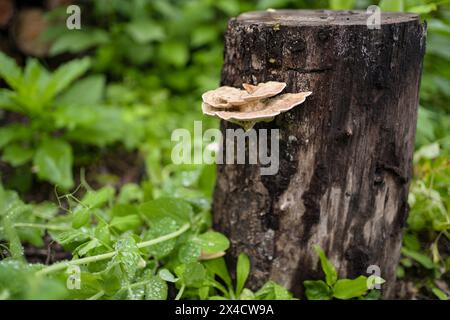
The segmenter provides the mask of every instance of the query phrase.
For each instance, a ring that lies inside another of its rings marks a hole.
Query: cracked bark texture
[[[230,251],[232,264],[241,251],[249,254],[252,265],[249,286],[255,290],[270,278],[288,288],[298,296],[303,296],[303,281],[323,278],[318,259],[313,249],[316,244],[324,249],[341,277],[353,278],[366,273],[368,265],[378,265],[386,282],[383,286],[383,297],[393,297],[396,267],[400,256],[402,233],[408,211],[407,196],[411,176],[420,80],[425,46],[426,28],[415,14],[382,13],[381,29],[370,30],[366,24],[368,14],[358,11],[326,11],[278,10],[274,12],[250,12],[230,20],[225,38],[225,51],[221,85],[240,87],[245,82],[255,84],[272,80],[287,82],[286,92],[312,91],[313,95],[303,104],[267,123],[258,123],[254,129],[280,129],[280,168],[275,176],[261,176],[259,165],[219,164],[213,207],[215,227],[229,236],[232,244]],[[238,126],[222,121],[221,130]]]

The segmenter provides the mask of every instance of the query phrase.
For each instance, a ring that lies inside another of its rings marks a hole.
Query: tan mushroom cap
[[[265,83],[261,83],[256,86],[250,84],[244,83],[243,86],[249,95],[241,97],[247,102],[259,100],[275,96],[282,92],[286,88],[286,83],[282,82],[270,81]]]
[[[251,103],[247,106],[250,108],[246,110],[247,105],[239,110],[232,110],[228,111],[224,110],[218,110],[204,102],[202,106],[203,113],[208,115],[215,116],[228,121],[249,121],[256,120],[261,121],[272,118],[280,113],[285,112],[304,102],[308,96],[312,94],[312,92],[303,92],[299,93],[290,93],[281,95],[268,99]]]
[[[206,103],[213,107],[218,108],[231,108],[231,107],[243,105],[248,102],[242,98],[248,96],[248,92],[232,87],[227,86],[223,86],[217,89],[208,91],[202,95],[202,100]]]

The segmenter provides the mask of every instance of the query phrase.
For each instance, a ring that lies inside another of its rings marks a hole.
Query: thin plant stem
[[[37,275],[44,275],[64,269],[72,265],[80,265],[87,264],[104,260],[109,259],[115,256],[119,251],[112,251],[110,252],[84,258],[76,259],[69,261],[65,261],[51,265],[36,272]],[[137,245],[138,248],[142,248],[146,247],[169,240],[178,236],[186,231],[190,228],[190,224],[184,224],[180,229],[176,231],[157,238],[139,243]]]

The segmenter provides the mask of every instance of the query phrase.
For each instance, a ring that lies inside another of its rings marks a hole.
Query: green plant
[[[325,281],[321,280],[310,280],[304,281],[305,293],[307,298],[311,300],[329,300],[333,298],[342,299],[363,298],[369,289],[367,284],[375,285],[384,283],[383,279],[377,276],[372,275],[369,280],[366,276],[360,276],[355,279],[338,279],[336,270],[332,263],[328,260],[323,250],[319,246],[315,246],[315,251],[319,257],[321,266],[325,276]],[[377,294],[376,290],[372,290],[365,298],[374,298]]]
[[[65,189],[73,187],[72,167],[74,160],[72,143],[77,143],[104,146],[120,139],[124,130],[121,110],[111,106],[101,106],[102,102],[105,82],[104,76],[91,76],[74,82],[87,71],[90,65],[89,58],[77,59],[63,65],[53,72],[47,70],[34,59],[29,59],[22,71],[12,59],[0,52],[0,76],[9,85],[9,89],[0,89],[0,109],[15,113],[22,116],[23,121],[15,122],[0,128],[0,148],[2,152],[2,160],[16,167],[32,164],[32,169],[40,179],[46,180]]]
[[[236,286],[234,290],[222,256],[229,247],[229,241],[225,236],[210,229],[209,213],[194,207],[184,200],[172,198],[147,199],[152,197],[136,185],[132,190],[141,194],[136,197],[129,197],[124,188],[117,197],[113,188],[105,187],[95,191],[90,188],[80,200],[70,194],[59,196],[60,201],[65,200],[67,215],[58,215],[58,207],[48,203],[33,205],[22,203],[16,192],[4,190],[0,184],[0,239],[6,240],[10,257],[0,261],[0,294],[6,298],[19,299],[36,296],[36,292],[29,291],[30,286],[51,286],[55,292],[47,298],[90,299],[168,299],[168,286],[176,288],[178,292],[174,299],[194,298],[199,299],[245,299],[284,299],[292,297],[286,290],[272,282],[267,283],[260,291],[253,293],[244,287],[250,268],[248,257],[242,254],[238,261]],[[38,247],[42,246],[45,230],[73,256],[72,260],[59,262],[46,266],[38,264],[26,265],[21,242],[28,242]],[[80,289],[71,290],[65,284],[75,281],[65,270],[78,265]],[[11,269],[16,278],[13,282],[8,275]]]

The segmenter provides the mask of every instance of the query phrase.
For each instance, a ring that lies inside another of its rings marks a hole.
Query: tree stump
[[[232,263],[242,251],[250,256],[252,267],[249,286],[254,289],[271,279],[289,288],[298,296],[303,296],[303,280],[324,279],[313,245],[322,247],[342,278],[352,278],[362,275],[369,276],[366,269],[371,265],[379,266],[384,279],[383,296],[392,298],[396,267],[400,256],[402,233],[408,211],[407,196],[411,178],[420,80],[425,46],[426,28],[415,14],[382,13],[380,29],[369,29],[366,23],[369,15],[361,11],[339,11],[279,10],[246,13],[230,20],[226,34],[222,85],[240,87],[244,83],[279,81],[288,83],[285,92],[313,91],[312,96],[303,104],[267,123],[258,123],[255,128],[279,129],[280,168],[276,175],[268,176],[260,175],[260,165],[238,164],[219,165],[213,205],[215,227],[229,236],[232,244],[230,252]],[[237,125],[222,121],[222,132]]]

